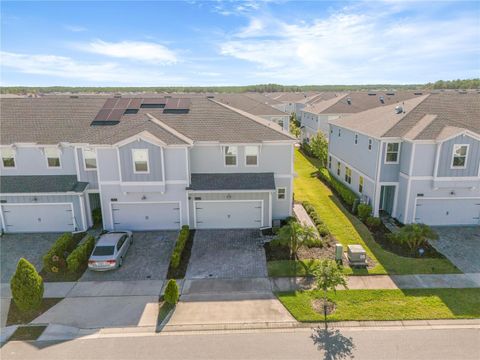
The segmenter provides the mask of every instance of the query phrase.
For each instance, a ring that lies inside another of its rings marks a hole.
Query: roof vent
[[[415,92],[414,95],[423,95],[423,93],[421,92]]]
[[[80,97],[77,95],[70,95],[70,98],[73,99],[77,99]]]
[[[346,100],[349,105],[351,105],[352,101],[351,97],[347,97],[347,99]]]
[[[210,95],[208,95],[207,97],[208,99],[212,99],[216,96]]]
[[[376,96],[376,93],[368,93],[368,96]]]
[[[383,105],[385,103],[384,98],[385,97],[381,96],[380,95],[379,100]]]
[[[114,98],[120,98],[123,96],[120,94],[114,94]]]
[[[394,92],[390,92],[385,94],[388,96],[393,96],[396,94]]]
[[[404,111],[402,106],[399,105],[395,107],[395,110],[396,114],[404,113],[402,112]]]

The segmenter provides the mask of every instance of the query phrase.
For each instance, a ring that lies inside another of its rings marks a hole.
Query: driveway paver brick
[[[228,230],[197,230],[195,234],[194,242],[186,275],[186,279],[211,278],[258,278],[267,276],[266,261],[265,253],[259,231],[250,229],[230,229]]]

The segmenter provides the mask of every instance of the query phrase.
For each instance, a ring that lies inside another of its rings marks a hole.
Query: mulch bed
[[[323,314],[324,314],[324,303],[325,305],[324,299],[315,299],[311,301],[312,308],[318,313]],[[335,303],[331,302],[327,300],[327,315],[334,313],[336,308]]]
[[[38,326],[22,326],[17,328],[17,329],[12,335],[9,339],[9,341],[22,341],[37,340],[46,328],[48,326],[40,325]]]
[[[24,312],[18,309],[13,299],[11,300],[6,324],[7,326],[19,324],[27,324],[45,312],[64,298],[47,298],[43,299],[39,309],[32,311]]]
[[[195,230],[189,230],[189,236],[186,243],[182,253],[181,258],[180,264],[176,269],[172,268],[170,264],[167,275],[167,279],[183,279],[186,273],[193,245],[193,241],[195,233]]]

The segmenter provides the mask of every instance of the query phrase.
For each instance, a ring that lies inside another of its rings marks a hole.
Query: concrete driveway
[[[465,273],[480,273],[480,226],[460,226],[456,227],[435,227],[435,232],[436,230],[440,238],[436,241],[432,241],[431,244],[461,270]]]
[[[186,279],[217,278],[259,278],[267,276],[266,259],[264,249],[260,237],[259,231],[248,229],[233,230],[197,230],[195,234],[194,242],[186,275]]]
[[[18,261],[22,256],[33,264],[40,273],[42,266],[42,257],[49,249],[55,241],[61,234],[59,233],[26,233],[24,234],[5,234],[0,239],[0,258],[1,280],[2,283],[8,283],[15,272]]]
[[[174,245],[178,235],[178,231],[156,231],[154,232],[137,232],[133,234],[134,241],[128,251],[121,268],[115,270],[104,272],[98,272],[87,270],[79,281],[116,281],[139,280],[165,280],[167,273],[171,255]]]

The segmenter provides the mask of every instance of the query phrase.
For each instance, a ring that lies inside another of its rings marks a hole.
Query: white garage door
[[[259,228],[263,226],[262,221],[262,201],[235,201],[195,201],[196,223],[196,227],[199,229],[207,229],[224,228],[228,229],[239,228]]]
[[[480,199],[426,199],[418,198],[416,207],[415,222],[430,225],[476,225],[480,223],[479,219],[480,215]]]
[[[5,231],[10,233],[33,232],[62,232],[74,230],[73,211],[72,203],[62,203],[60,204],[50,203],[48,204],[17,204],[1,205],[5,224]]]
[[[151,230],[167,230],[180,228],[180,203],[112,203],[113,228],[117,230],[132,230],[136,231]]]

